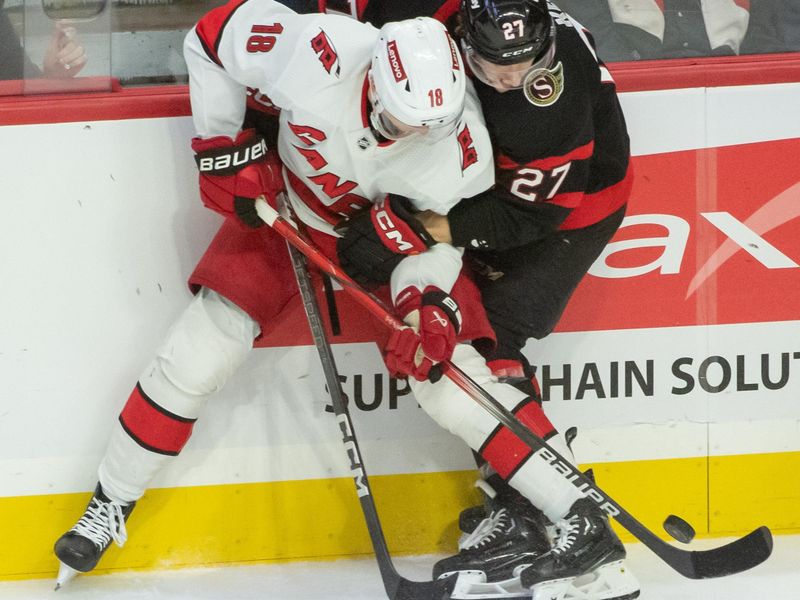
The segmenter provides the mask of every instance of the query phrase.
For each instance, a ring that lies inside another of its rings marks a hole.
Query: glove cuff
[[[454,327],[457,334],[461,332],[462,319],[459,307],[455,300],[448,294],[439,288],[434,286],[427,286],[422,294],[420,300],[420,305],[434,305],[442,309]]]
[[[400,316],[404,319],[410,313],[421,308],[422,300],[422,295],[418,289],[413,286],[409,286],[400,292],[397,296],[394,301],[395,306]]]
[[[406,207],[402,197],[389,194],[381,201],[374,204],[370,211],[370,217],[374,228],[382,244],[393,253],[409,255],[423,252],[436,243],[422,225]]]

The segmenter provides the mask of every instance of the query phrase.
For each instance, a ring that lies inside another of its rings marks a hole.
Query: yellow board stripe
[[[123,551],[112,546],[95,572],[253,562],[322,559],[371,554],[371,545],[350,478],[210,486],[149,490],[129,520],[129,539]],[[800,530],[800,479],[785,475],[800,472],[800,452],[756,455],[621,462],[592,465],[599,485],[653,531],[661,533],[661,521],[671,512],[686,518],[701,536],[741,534],[763,524],[778,532]],[[475,471],[371,477],[373,491],[391,551],[399,555],[453,552],[458,534],[456,520],[461,509],[480,501],[473,486]],[[0,498],[0,530],[8,543],[0,544],[0,580],[54,577],[58,566],[51,547],[59,535],[72,526],[83,511],[90,493]],[[626,542],[633,538],[617,528]]]

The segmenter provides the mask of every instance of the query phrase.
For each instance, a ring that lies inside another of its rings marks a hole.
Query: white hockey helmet
[[[416,133],[424,133],[438,139],[444,138],[454,130],[463,112],[465,93],[465,77],[462,59],[456,45],[443,25],[433,18],[422,17],[398,22],[391,22],[382,27],[375,47],[369,76],[374,90],[370,97],[372,105],[371,123],[380,134],[389,139],[397,139]],[[397,126],[398,121],[407,128]]]

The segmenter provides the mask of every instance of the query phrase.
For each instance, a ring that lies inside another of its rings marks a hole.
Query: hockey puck
[[[687,522],[681,518],[675,515],[669,515],[665,520],[663,524],[663,528],[671,537],[680,542],[686,544],[690,543],[694,538],[696,533],[693,527]]]

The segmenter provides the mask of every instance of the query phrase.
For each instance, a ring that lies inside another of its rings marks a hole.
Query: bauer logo
[[[267,148],[265,140],[259,136],[252,145],[232,149],[226,148],[221,152],[217,150],[210,153],[201,153],[196,156],[196,162],[200,172],[221,175],[233,174],[245,166],[266,156]]]
[[[389,64],[393,74],[395,81],[399,83],[407,78],[405,71],[400,58],[396,43],[394,40],[387,43],[387,52]]]
[[[543,447],[536,451],[535,455],[542,459],[561,475],[573,484],[581,492],[597,504],[599,508],[611,517],[619,516],[619,511],[613,503],[607,499],[596,489],[590,486],[576,470],[564,460],[548,449]]]

